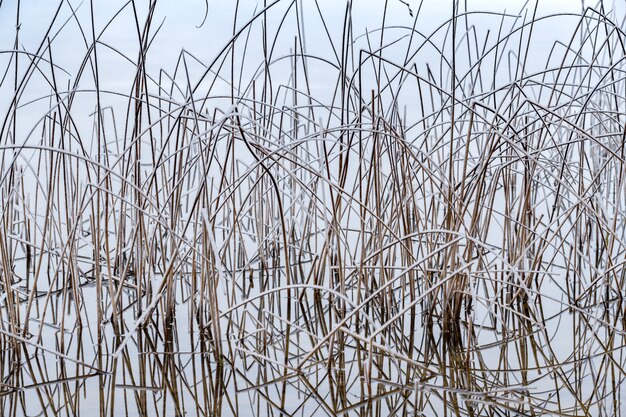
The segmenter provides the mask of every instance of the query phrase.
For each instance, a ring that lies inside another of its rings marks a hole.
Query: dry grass
[[[14,49],[1,55],[4,111],[0,133],[0,287],[0,415],[93,415],[418,416],[623,415],[626,409],[625,306],[626,193],[625,172],[626,98],[624,24],[601,7],[585,9],[581,16],[539,17],[534,7],[513,15],[483,15],[500,29],[486,33],[473,23],[476,16],[459,5],[434,33],[421,33],[421,6],[411,3],[409,28],[386,23],[387,5],[379,29],[356,34],[352,19],[354,5],[347,5],[340,37],[316,3],[307,4],[306,23],[319,25],[322,55],[305,36],[302,1],[261,3],[251,19],[237,9],[230,35],[220,34],[224,48],[213,61],[202,64],[203,77],[190,77],[190,68],[201,64],[185,51],[172,66],[155,73],[147,69],[158,24],[153,18],[157,3],[142,11],[131,0],[119,13],[136,19],[137,56],[126,56],[136,70],[125,91],[101,88],[98,54],[124,53],[100,39],[91,3],[90,20],[68,15],[70,3],[62,2],[37,50],[23,50],[17,30]],[[542,71],[530,70],[537,26],[558,25],[578,19],[566,41],[554,45]],[[74,31],[84,41],[83,65],[71,72],[56,64],[58,31]],[[0,3],[0,13],[14,13],[19,27],[21,2],[11,6]],[[292,39],[291,53],[279,54],[278,39]],[[43,85],[36,102],[31,100],[33,85]],[[87,124],[83,115],[85,103],[93,113]],[[33,111],[46,103],[31,127]]]

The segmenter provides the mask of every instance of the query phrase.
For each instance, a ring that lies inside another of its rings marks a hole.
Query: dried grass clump
[[[285,1],[263,2],[249,19],[237,3],[230,34],[215,34],[224,47],[212,62],[203,62],[185,50],[163,70],[151,71],[160,25],[156,0],[145,11],[131,0],[105,25],[95,15],[93,2],[79,9],[62,1],[37,49],[22,48],[18,29],[14,48],[2,52],[0,155],[0,415],[280,416],[295,415],[425,416],[624,415],[625,359],[626,97],[624,23],[602,7],[585,9],[580,16],[561,15],[541,16],[535,7],[516,14],[477,13],[455,4],[449,19],[432,31],[422,33],[422,6],[402,1],[385,3],[380,28],[357,33],[357,3],[346,5],[342,28],[335,28],[318,2]],[[105,40],[107,28],[126,15],[136,21],[134,55]],[[59,36],[70,32],[84,45],[77,67],[65,68],[59,61],[65,45]],[[105,55],[134,66],[130,77],[118,79],[117,90],[102,86],[111,78]],[[571,27],[567,40],[547,45],[536,32]],[[402,8],[410,27],[387,22],[388,8]],[[21,5],[0,3],[0,13],[14,13],[19,28]],[[543,50],[547,58],[542,69],[533,67]],[[482,31],[478,21],[493,23],[496,30]]]

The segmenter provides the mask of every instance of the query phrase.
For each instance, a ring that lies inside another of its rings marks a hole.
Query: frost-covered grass
[[[626,408],[626,268],[626,99],[624,18],[599,4],[578,14],[543,15],[541,5],[496,14],[455,2],[446,17],[433,23],[433,1],[342,3],[324,2],[283,0],[233,3],[228,21],[214,21],[212,5],[183,31],[169,30],[163,17],[182,5],[130,1],[124,4],[58,2],[44,25],[28,25],[26,2],[0,2],[0,13],[15,39],[0,54],[0,415],[279,416],[418,416],[623,415]],[[170,60],[164,45],[200,32],[212,35],[198,39],[217,51],[208,60],[184,48]],[[363,24],[368,7],[375,9],[376,28]]]

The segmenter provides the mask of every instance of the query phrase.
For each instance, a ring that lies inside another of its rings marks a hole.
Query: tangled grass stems
[[[375,28],[363,26],[363,6],[346,2],[340,26],[329,2],[292,0],[235,3],[226,25],[212,20],[217,11],[209,3],[197,33],[212,33],[217,53],[209,58],[186,48],[168,62],[163,38],[182,36],[162,19],[173,10],[167,2],[130,2],[104,13],[100,2],[58,2],[37,40],[25,2],[0,3],[0,16],[15,16],[14,44],[0,52],[0,171],[0,408],[3,415],[198,415],[308,415],[413,416],[624,415],[626,311],[624,302],[626,238],[624,22],[601,3],[575,13],[542,14],[540,3],[511,14],[477,10],[455,1],[442,22],[429,22],[429,2],[383,1]],[[116,38],[121,23],[134,40]]]

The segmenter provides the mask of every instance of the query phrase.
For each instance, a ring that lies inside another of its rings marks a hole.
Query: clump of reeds
[[[138,5],[132,0],[102,22],[92,3],[59,2],[44,34],[32,50],[22,46],[22,3],[0,4],[0,13],[15,16],[14,48],[2,52],[0,158],[0,415],[176,415],[313,415],[414,416],[623,415],[626,370],[625,233],[626,224],[624,24],[602,6],[585,8],[579,16],[541,15],[537,7],[510,14],[479,13],[454,2],[450,18],[426,33],[421,3],[385,1],[379,27],[357,32],[357,2],[345,4],[342,28],[331,25],[322,3],[295,1],[260,2],[250,18],[237,1],[230,33],[213,33],[223,49],[207,63],[185,51],[157,72],[149,69],[158,56],[160,2]],[[134,22],[132,52],[107,41],[108,28],[124,17]],[[79,62],[63,66],[68,31],[83,46]],[[571,34],[545,48],[546,27],[571,27]],[[112,57],[133,70],[113,76],[103,62]],[[392,9],[403,16],[403,24],[390,23]],[[479,22],[493,24],[494,30],[481,31]],[[536,66],[541,50],[547,58]]]

